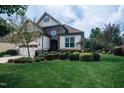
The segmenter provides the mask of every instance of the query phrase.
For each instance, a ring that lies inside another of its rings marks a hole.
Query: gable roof
[[[28,23],[30,23],[43,32],[41,27],[40,26],[36,24],[32,21],[28,19],[26,21],[25,20],[22,26],[22,27],[26,25]]]
[[[65,24],[62,25],[70,32],[68,33],[77,33],[82,32],[82,31],[70,26]]]
[[[39,18],[40,19],[36,22],[39,23],[43,18],[43,17],[47,15],[48,16],[53,20],[59,24],[61,24],[61,23],[49,14],[46,12]]]
[[[83,31],[77,29],[66,24],[63,24],[61,23],[49,14],[46,12],[39,18],[39,19],[36,23],[39,27],[38,23],[43,19],[43,17],[47,15],[48,16],[53,20],[59,24],[61,25],[59,26],[63,26],[69,33],[83,33]]]

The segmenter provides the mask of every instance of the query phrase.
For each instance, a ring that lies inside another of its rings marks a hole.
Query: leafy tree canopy
[[[8,34],[14,30],[14,29],[11,25],[6,22],[6,20],[4,20],[4,19],[0,17],[0,37],[4,37],[7,33]]]
[[[27,10],[28,6],[24,5],[0,5],[0,14],[7,14],[8,16],[17,15],[24,16]],[[1,16],[0,19],[0,37],[3,37],[13,31],[14,31],[14,27],[8,23],[6,22],[8,21],[4,20]]]
[[[92,29],[91,30],[90,38],[92,39],[95,38],[99,35],[100,35],[101,31],[101,29],[97,27]]]
[[[26,5],[0,5],[0,14],[7,14],[8,16],[12,16],[14,14],[23,16],[21,15],[25,15],[25,13],[27,10],[28,6]]]
[[[109,23],[111,24],[105,25],[105,27],[103,31],[103,38],[105,39],[103,39],[106,44],[110,44],[108,45],[111,46],[120,45],[122,42],[120,34],[121,30],[120,32],[120,25],[118,24],[113,24]]]

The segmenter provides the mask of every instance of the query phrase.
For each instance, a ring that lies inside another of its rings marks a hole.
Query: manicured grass
[[[102,58],[100,62],[83,62],[77,61],[77,62],[65,60],[60,61],[58,60],[53,61],[49,62],[43,62],[28,64],[0,64],[0,87],[87,87],[124,87],[124,57],[120,57],[111,55],[102,55]]]

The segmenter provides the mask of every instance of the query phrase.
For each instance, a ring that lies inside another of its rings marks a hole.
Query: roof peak
[[[36,23],[38,23],[42,20],[45,15],[47,15],[48,16],[56,22],[62,25],[62,23],[60,22],[55,18],[45,11]]]

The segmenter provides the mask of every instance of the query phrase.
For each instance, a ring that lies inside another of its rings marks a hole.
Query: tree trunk
[[[27,43],[27,46],[28,56],[30,59],[30,54],[29,47],[29,43]]]

